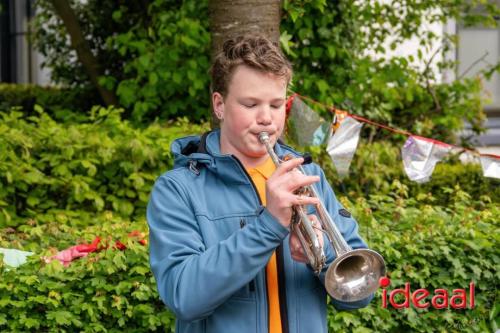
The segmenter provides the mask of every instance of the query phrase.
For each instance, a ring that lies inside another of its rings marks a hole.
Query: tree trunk
[[[106,89],[99,84],[98,79],[101,74],[100,66],[96,58],[93,54],[88,43],[87,42],[84,37],[78,20],[74,12],[71,8],[68,0],[50,0],[56,13],[62,20],[70,37],[71,43],[77,54],[79,60],[82,64],[91,82],[97,89],[102,99],[106,105],[118,105],[117,99],[113,92]]]
[[[212,57],[220,50],[224,41],[229,38],[246,33],[259,33],[267,37],[278,45],[280,34],[279,28],[281,12],[281,0],[209,0],[209,4],[210,26],[212,41],[211,51]],[[213,128],[219,127],[218,119],[212,113],[211,124]]]

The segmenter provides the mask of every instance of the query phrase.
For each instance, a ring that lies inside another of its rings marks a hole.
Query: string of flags
[[[483,171],[483,176],[500,179],[500,156],[491,154],[482,154],[473,150],[429,138],[418,136],[406,131],[390,127],[350,113],[346,111],[327,106],[308,97],[294,93],[287,99],[286,110],[288,122],[288,133],[302,146],[315,146],[323,144],[327,145],[327,150],[340,177],[344,178],[348,176],[350,165],[358,145],[362,127],[364,123],[404,135],[408,137],[401,150],[404,169],[410,180],[420,183],[429,181],[437,163],[441,161],[449,154],[454,152],[467,154],[467,160],[479,161]],[[303,99],[332,111],[333,115],[333,122],[327,122],[308,106]]]

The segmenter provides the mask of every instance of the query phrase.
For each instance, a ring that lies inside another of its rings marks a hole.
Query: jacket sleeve
[[[155,277],[161,299],[175,314],[180,320],[191,321],[201,319],[209,315],[232,295],[252,280],[267,263],[273,251],[289,233],[288,229],[282,226],[265,208],[261,208],[258,218],[216,245],[206,248],[194,213],[194,208],[178,178],[167,174],[158,179],[153,189],[147,209],[147,217],[150,234],[150,265]]]
[[[352,216],[342,205],[337,199],[332,188],[327,181],[323,171],[318,167],[321,181],[318,183],[319,193],[321,193],[323,202],[326,208],[345,240],[352,249],[363,248],[367,248],[367,246],[358,233],[358,225],[356,221]],[[367,306],[373,298],[373,294],[368,297],[359,301],[353,302],[347,302],[341,301],[331,298],[331,302],[337,310],[351,310],[361,308]],[[326,265],[318,277],[324,285],[326,272],[329,266],[334,260],[336,256],[335,252],[326,235],[325,236],[324,249],[326,257]]]

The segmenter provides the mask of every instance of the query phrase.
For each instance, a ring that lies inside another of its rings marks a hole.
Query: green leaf
[[[44,111],[43,107],[37,104],[36,103],[33,107],[34,111],[38,113],[39,114],[43,114],[44,112]]]
[[[70,312],[62,310],[58,310],[60,311],[49,311],[47,314],[47,320],[55,320],[58,325],[70,325],[73,318],[73,316]]]
[[[29,204],[31,207],[35,207],[36,206],[40,203],[40,199],[37,197],[33,196],[29,196],[27,199],[28,206]]]

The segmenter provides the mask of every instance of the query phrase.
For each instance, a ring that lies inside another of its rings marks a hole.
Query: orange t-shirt
[[[267,288],[269,304],[269,333],[282,333],[281,318],[279,298],[278,277],[276,250],[272,255],[266,267],[267,284]],[[261,165],[254,168],[248,168],[247,171],[257,188],[258,193],[264,206],[266,205],[266,193],[265,189],[266,181],[269,178],[276,168],[271,158],[269,158]]]

